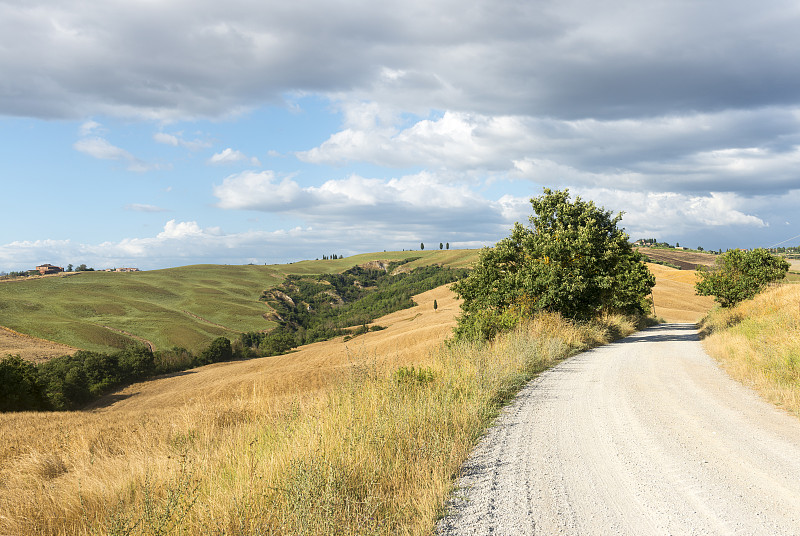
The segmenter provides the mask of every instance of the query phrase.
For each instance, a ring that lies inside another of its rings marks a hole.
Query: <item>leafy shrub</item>
[[[702,266],[697,269],[698,280],[696,284],[696,291],[698,295],[714,296],[715,300],[723,307],[731,307],[760,293],[771,283],[783,279],[791,266],[785,259],[774,256],[764,249],[760,248],[749,251],[738,249],[730,250],[718,257],[714,269],[709,269]]]
[[[555,192],[545,188],[543,196],[530,200],[536,216],[529,217],[530,228],[516,223],[509,237],[482,251],[479,261],[468,276],[454,284],[453,288],[462,299],[462,312],[455,332],[457,338],[492,339],[497,333],[511,329],[520,319],[531,317],[538,311],[556,312],[570,319],[587,320],[602,314],[616,313],[630,315],[644,314],[650,309],[646,299],[655,283],[654,277],[648,270],[641,255],[632,248],[625,233],[617,227],[622,215],[612,217],[611,213],[577,197],[571,202],[568,190]]]
[[[134,346],[128,348],[117,354],[120,373],[123,380],[130,381],[142,379],[153,375],[156,371],[154,354],[149,349],[142,346]]]
[[[0,411],[42,410],[48,407],[47,401],[37,377],[35,364],[23,360],[20,356],[8,356],[0,361]]]
[[[185,370],[191,368],[194,358],[193,354],[184,348],[178,347],[174,347],[167,350],[160,350],[154,353],[154,374],[163,374]]]
[[[208,364],[226,361],[230,361],[233,357],[233,352],[230,340],[224,337],[218,337],[196,358],[195,363],[196,366],[200,366]]]

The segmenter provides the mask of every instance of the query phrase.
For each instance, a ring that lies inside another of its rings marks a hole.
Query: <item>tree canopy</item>
[[[568,318],[583,320],[605,313],[644,314],[650,309],[647,297],[656,282],[640,254],[633,249],[625,232],[617,226],[623,214],[616,215],[578,197],[571,201],[568,190],[558,191],[544,189],[543,195],[530,200],[535,214],[529,218],[530,226],[515,224],[509,237],[482,251],[478,262],[468,277],[456,283],[453,288],[462,300],[462,312],[456,328],[456,336],[467,338],[491,338],[498,332],[513,327],[519,319],[543,311],[557,312]]]
[[[711,269],[701,266],[697,270],[698,280],[696,284],[696,294],[701,295],[715,296],[715,301],[723,307],[731,307],[743,301],[751,298],[765,289],[768,284],[783,279],[791,266],[785,259],[770,254],[767,250],[761,248],[748,251],[738,249],[730,250],[717,257],[715,267]]]

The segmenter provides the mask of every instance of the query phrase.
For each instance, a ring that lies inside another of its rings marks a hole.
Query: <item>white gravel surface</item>
[[[533,380],[504,412],[465,465],[449,515],[439,523],[437,535],[800,535],[800,421],[760,399],[753,391],[730,379],[702,349],[693,324],[667,324],[645,330],[619,342],[578,355]]]

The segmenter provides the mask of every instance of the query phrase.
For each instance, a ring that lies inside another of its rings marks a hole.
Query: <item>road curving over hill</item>
[[[761,400],[754,392],[729,378],[702,349],[693,324],[667,324],[647,329],[621,341],[579,355],[546,372],[529,385],[504,412],[467,462],[449,514],[438,526],[438,535],[591,535],[604,534],[627,535],[800,535],[800,421]]]

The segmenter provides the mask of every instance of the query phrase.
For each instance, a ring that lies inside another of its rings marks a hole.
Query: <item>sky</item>
[[[154,269],[193,264],[273,264],[338,255],[450,245],[451,249],[490,246],[533,213],[529,202],[546,188],[563,189],[623,216],[621,224],[632,239],[646,238],[713,250],[800,245],[800,2],[779,0],[607,1],[581,0],[385,0],[306,0],[295,2],[225,0],[101,0],[0,0],[0,271],[21,271],[42,263]]]

